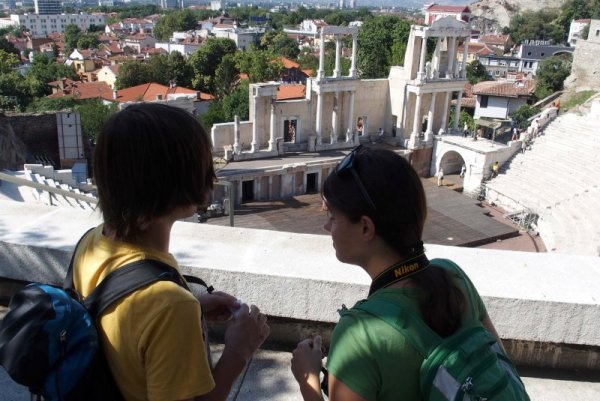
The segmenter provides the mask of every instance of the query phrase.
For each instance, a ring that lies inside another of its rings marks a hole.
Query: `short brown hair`
[[[212,158],[212,146],[209,137],[198,121],[189,113],[182,109],[160,104],[145,103],[130,106],[111,117],[104,125],[98,139],[94,155],[94,175],[99,197],[99,205],[106,225],[116,233],[117,240],[135,239],[152,219],[163,216],[178,208],[205,204],[208,193],[212,190],[215,177]]]

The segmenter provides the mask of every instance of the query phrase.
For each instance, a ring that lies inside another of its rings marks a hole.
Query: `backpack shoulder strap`
[[[91,231],[95,229],[95,227],[92,227],[85,232],[78,241],[76,245],[73,250],[73,251],[67,272],[63,285],[63,289],[71,291],[76,293],[73,283],[73,266],[76,252],[79,246],[83,240]]]
[[[400,332],[413,346],[423,358],[427,358],[430,352],[442,342],[442,338],[427,325],[420,316],[418,316],[407,307],[399,302],[392,302],[383,298],[377,297],[353,307],[364,311],[382,320]]]
[[[124,265],[105,277],[96,288],[84,301],[85,306],[95,321],[111,304],[123,297],[151,283],[162,280],[172,281],[186,289],[189,290],[185,280],[183,280],[175,268],[165,263],[155,260],[147,259]]]

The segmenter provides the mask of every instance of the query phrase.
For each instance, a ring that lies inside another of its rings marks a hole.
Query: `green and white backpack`
[[[381,319],[399,331],[414,347],[424,359],[420,371],[420,387],[425,401],[531,401],[513,364],[491,334],[477,321],[460,329],[449,337],[442,338],[427,325],[421,317],[404,305],[381,298],[374,298],[366,302],[360,302],[352,309],[359,309]]]

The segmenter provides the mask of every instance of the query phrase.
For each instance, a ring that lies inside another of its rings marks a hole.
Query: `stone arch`
[[[461,170],[463,164],[467,167],[467,175],[468,173],[469,166],[466,162],[466,158],[458,151],[454,149],[449,149],[444,151],[441,156],[437,158],[436,165],[436,171],[443,169],[445,174],[459,174]]]

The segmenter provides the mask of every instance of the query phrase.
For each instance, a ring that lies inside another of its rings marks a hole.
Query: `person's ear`
[[[363,215],[362,217],[361,215],[362,234],[361,232],[363,238],[368,241],[369,240],[373,239],[376,235],[376,229],[374,221],[369,216]]]

